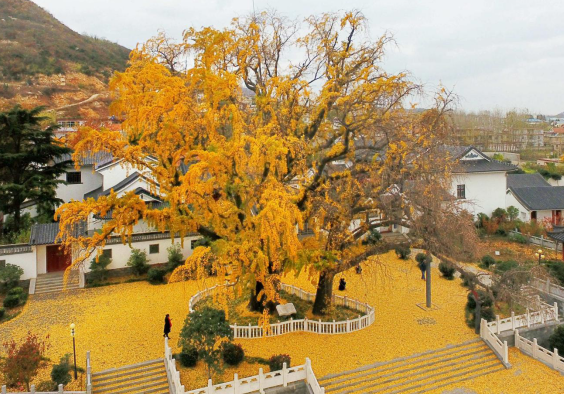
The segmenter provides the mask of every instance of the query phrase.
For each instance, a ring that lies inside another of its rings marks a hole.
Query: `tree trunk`
[[[313,307],[313,314],[318,315],[324,315],[329,307],[330,307],[333,293],[333,281],[335,276],[335,272],[331,271],[322,271],[319,276],[319,281],[317,287],[316,296]]]
[[[15,234],[19,234],[19,232],[21,228],[21,204],[17,204],[14,212],[14,216],[13,225],[12,229],[8,229],[11,231]]]
[[[255,286],[255,290],[251,291],[250,298],[247,308],[251,311],[258,312],[262,312],[264,308],[264,301],[266,297],[264,294],[258,300],[257,296],[264,288],[262,282],[257,281]]]

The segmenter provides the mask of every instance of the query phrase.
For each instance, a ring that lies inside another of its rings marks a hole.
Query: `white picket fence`
[[[288,368],[284,362],[282,370],[268,372],[264,373],[262,368],[259,369],[259,374],[254,376],[239,379],[237,374],[234,374],[234,379],[229,382],[213,385],[212,380],[208,380],[208,386],[203,388],[187,391],[186,394],[244,394],[257,392],[262,393],[267,389],[277,387],[286,387],[288,384],[300,381],[304,381],[310,386],[312,394],[325,394],[325,389],[320,386],[311,367],[311,361],[307,357],[304,365]]]
[[[558,285],[553,283],[551,283],[550,279],[544,280],[535,277],[532,281],[532,286],[536,288],[541,291],[546,292],[547,294],[556,296],[564,299],[564,287]]]
[[[86,392],[87,394],[91,394],[92,392],[92,372],[90,355],[90,351],[87,351],[86,360]]]
[[[494,351],[498,357],[504,364],[507,368],[509,366],[508,353],[508,346],[506,341],[501,341],[490,327],[485,319],[481,319],[480,330],[480,336]]]
[[[490,328],[494,334],[498,334],[504,331],[518,329],[524,327],[530,327],[537,324],[544,324],[555,321],[559,321],[558,312],[558,306],[556,301],[552,307],[547,304],[547,307],[535,312],[530,312],[527,308],[527,313],[522,315],[515,316],[513,311],[510,317],[501,320],[497,314],[496,316],[496,320],[487,323],[488,328]]]
[[[560,357],[558,353],[558,349],[555,348],[552,352],[542,347],[537,344],[537,339],[535,338],[531,341],[519,335],[518,330],[515,330],[515,346],[522,352],[542,362],[556,370],[564,373],[564,358]]]
[[[172,356],[172,351],[168,344],[168,338],[165,337],[164,344],[164,357],[165,367],[169,384],[169,392],[172,394],[184,394],[184,385],[181,384],[179,371],[176,368],[176,360]]]
[[[375,313],[374,308],[367,304],[345,296],[333,295],[333,304],[354,309],[364,314],[363,316],[359,315],[357,318],[343,321],[323,322],[320,320],[299,319],[270,324],[268,329],[264,330],[262,326],[241,326],[234,324],[230,326],[233,330],[234,338],[247,338],[245,339],[268,337],[276,336],[298,331],[311,332],[319,334],[342,334],[357,331],[366,328],[375,322]],[[316,298],[314,293],[307,292],[295,286],[281,283],[281,289],[306,301],[312,301]],[[194,311],[193,307],[201,300],[213,295],[222,285],[217,285],[201,291],[195,294],[189,301],[189,307],[190,313]]]
[[[35,390],[35,385],[31,385],[30,388],[31,392],[7,392],[7,388],[5,384],[1,388],[1,394],[84,394],[87,392],[85,391],[68,391],[64,390],[63,386],[61,383],[58,387],[58,391],[46,392],[40,392]]]
[[[556,242],[550,239],[543,236],[539,237],[527,235],[514,230],[512,230],[508,233],[512,234],[516,234],[521,235],[527,238],[529,242],[530,243],[546,248],[555,249],[557,245],[556,246]],[[562,251],[562,244],[558,242],[558,251]]]

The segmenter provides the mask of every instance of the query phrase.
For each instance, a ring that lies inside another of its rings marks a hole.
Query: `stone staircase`
[[[101,372],[93,373],[92,378],[92,391],[94,394],[103,393],[113,394],[126,393],[151,393],[160,394],[169,393],[169,386],[163,358],[137,364],[106,370]]]
[[[57,272],[53,273],[38,275],[35,283],[35,294],[49,293],[54,292],[59,292],[64,290],[62,289],[72,290],[79,289],[79,280],[77,272],[72,272],[67,283],[67,285],[65,288],[63,281],[64,272]]]
[[[468,342],[393,360],[369,365],[353,370],[326,376],[318,380],[320,385],[325,388],[326,393],[342,394],[357,393],[423,393],[451,385],[504,369],[502,363],[481,339],[477,339]]]

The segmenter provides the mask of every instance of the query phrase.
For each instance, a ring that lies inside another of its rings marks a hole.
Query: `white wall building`
[[[456,198],[465,200],[464,208],[475,215],[482,212],[489,216],[496,208],[504,208],[506,205],[505,197],[507,177],[508,172],[514,171],[518,168],[511,164],[497,161],[490,158],[476,148],[471,147],[452,147],[447,149],[452,158],[457,161],[452,174],[452,185],[451,192]]]

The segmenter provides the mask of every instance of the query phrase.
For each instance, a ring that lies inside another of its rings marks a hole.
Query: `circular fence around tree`
[[[354,319],[348,319],[343,321],[323,322],[321,320],[299,319],[270,324],[266,330],[261,326],[254,326],[250,324],[247,326],[242,326],[235,324],[229,326],[233,329],[234,338],[244,338],[246,339],[268,337],[276,336],[298,331],[311,332],[319,334],[342,334],[357,331],[365,328],[371,325],[375,319],[375,313],[374,308],[367,304],[345,296],[333,295],[332,300],[333,304],[356,310],[364,314],[364,315]],[[189,305],[189,311],[193,312],[196,304],[202,300],[215,294],[223,285],[216,285],[212,287],[202,290],[190,298]],[[313,302],[315,298],[315,294],[303,290],[292,285],[281,283],[281,289],[306,301]]]

